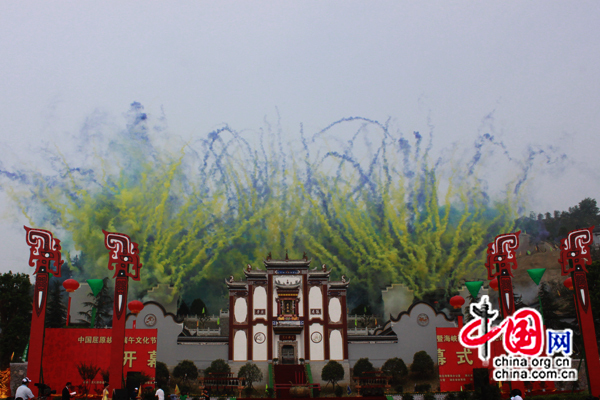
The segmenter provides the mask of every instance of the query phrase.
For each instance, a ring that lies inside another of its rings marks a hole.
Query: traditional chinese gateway
[[[286,253],[285,260],[273,260],[270,255],[264,261],[265,271],[249,266],[244,271],[246,281],[235,281],[232,277],[226,281],[229,291],[230,316],[229,333],[229,360],[238,361],[266,361],[276,358],[283,364],[297,364],[299,359],[311,361],[337,360],[341,361],[348,360],[346,293],[349,282],[343,275],[341,281],[329,281],[330,270],[324,265],[309,270],[311,261],[306,256],[299,260],[289,260]]]

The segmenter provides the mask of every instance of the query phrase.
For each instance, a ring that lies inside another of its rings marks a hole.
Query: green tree
[[[411,373],[417,378],[425,379],[431,377],[434,371],[434,363],[430,355],[425,351],[420,351],[414,354],[413,362],[410,368]]]
[[[543,240],[547,237],[552,240],[557,241],[567,235],[569,231],[588,227],[600,224],[600,210],[595,199],[589,198],[585,198],[576,205],[568,209],[568,211],[556,211],[552,214],[548,212],[544,216],[540,214],[536,217],[534,213],[528,218],[524,217],[520,218],[516,221],[516,225],[521,229],[532,235],[534,239]]]
[[[192,303],[189,309],[189,316],[197,316],[199,324],[203,329],[206,322],[209,318],[209,315],[205,304],[202,299],[196,298]]]
[[[202,299],[200,298],[195,298],[189,307],[189,311],[190,315],[196,315],[200,316],[206,314],[207,310],[206,311],[206,306]]]
[[[180,305],[177,311],[177,316],[181,317],[185,317],[189,315],[190,314],[190,310],[188,306],[185,301],[182,300]]]
[[[361,376],[366,372],[370,372],[374,370],[374,368],[372,364],[369,360],[368,358],[360,358],[355,364],[353,370],[353,374],[356,378]]]
[[[401,358],[396,357],[387,360],[383,365],[381,369],[384,373],[392,377],[392,384],[397,384],[402,382],[406,377],[408,373],[407,366]]]
[[[88,311],[78,313],[89,323],[91,323],[92,317],[93,309],[96,308],[95,324],[94,325],[95,328],[102,328],[111,326],[112,322],[113,298],[112,290],[109,286],[109,278],[103,278],[103,286],[97,297],[95,296],[91,292],[87,295],[92,298],[92,301],[83,303],[84,307],[88,307]]]
[[[65,305],[63,299],[64,290],[59,280],[53,279],[51,281],[47,304],[45,324],[46,328],[61,328],[65,326],[66,322],[67,307]]]
[[[20,273],[14,274],[10,271],[0,275],[0,369],[8,368],[13,352],[15,356],[14,361],[19,360],[24,351],[28,341],[31,323],[32,299],[30,294],[31,286],[29,275]]]
[[[158,387],[162,387],[166,386],[169,380],[170,376],[170,374],[168,368],[166,364],[162,362],[157,362],[156,365],[155,376]]]
[[[336,361],[330,360],[323,368],[321,374],[321,379],[328,382],[328,384],[331,383],[335,390],[336,383],[343,379],[345,373],[342,365]]]
[[[562,283],[550,281],[550,282],[545,281],[540,284],[538,295],[541,303],[544,322],[547,328],[558,330],[573,328],[571,324],[565,321],[566,318],[571,319],[576,318],[576,312],[574,308],[574,304],[572,294]]]
[[[246,386],[249,390],[253,389],[253,382],[259,382],[263,380],[263,375],[261,371],[256,364],[248,362],[243,366],[239,369],[238,378],[245,378]]]
[[[231,369],[229,365],[225,360],[221,359],[217,359],[213,361],[212,360],[210,367],[206,368],[204,371],[204,376],[206,377],[210,373],[230,373]]]
[[[174,368],[173,372],[173,376],[177,378],[182,378],[194,380],[198,377],[198,370],[193,361],[187,360],[183,360]]]

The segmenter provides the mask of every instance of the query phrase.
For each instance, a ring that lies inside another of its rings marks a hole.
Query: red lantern
[[[77,290],[80,286],[79,282],[73,279],[68,279],[63,282],[63,286],[67,292],[71,293]]]
[[[72,293],[80,287],[80,283],[73,279],[68,279],[63,282],[63,286],[68,293]],[[70,318],[71,298],[69,294],[68,303],[67,318],[66,323],[66,327],[67,325],[68,327]]]
[[[141,301],[137,300],[134,300],[128,303],[128,307],[132,314],[136,315],[136,316],[143,310],[144,306],[144,305]]]
[[[133,314],[137,317],[138,314],[143,310],[144,306],[144,305],[141,301],[137,300],[134,300],[128,303],[128,307],[132,314]],[[133,329],[136,329],[136,320],[134,320],[133,323]]]
[[[498,282],[497,278],[495,278],[489,282],[489,287],[493,289],[494,291],[498,291]]]
[[[458,309],[462,307],[464,305],[465,301],[465,300],[462,296],[458,295],[454,296],[450,299],[450,305],[451,305],[455,308],[453,309]]]
[[[574,287],[573,284],[572,278],[570,277],[563,282],[563,283],[565,287],[572,291]]]

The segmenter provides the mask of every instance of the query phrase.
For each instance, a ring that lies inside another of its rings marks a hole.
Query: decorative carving
[[[265,342],[266,338],[265,334],[261,332],[254,334],[254,340],[257,344],[261,344]]]
[[[153,314],[149,314],[145,316],[144,321],[145,325],[149,327],[152,327],[156,325],[157,321],[157,319],[155,315]]]
[[[127,299],[127,291],[128,287],[127,280],[122,280],[118,279],[115,283],[115,290],[114,294],[115,298],[115,303],[117,314],[116,312],[115,318],[120,320],[126,307]]]
[[[311,335],[311,341],[315,343],[320,343],[322,340],[322,334],[319,332],[313,332]]]
[[[46,301],[48,281],[48,275],[44,273],[37,275],[35,284],[34,303],[34,309],[38,317],[39,317],[44,309],[43,305],[44,305]]]
[[[593,240],[593,234],[592,232],[594,227],[590,227],[590,228],[571,231],[566,238],[562,240],[561,247],[561,255],[558,261],[561,265],[561,272],[563,276],[568,274],[576,270],[581,269],[587,273],[586,265],[591,265],[592,261],[589,247]]]
[[[573,283],[576,295],[580,296],[581,302],[580,302],[582,306],[585,313],[587,313],[590,301],[589,302],[587,279],[585,273],[578,273],[574,275],[575,278]]]
[[[418,325],[425,327],[426,326],[429,324],[429,318],[427,314],[423,313],[422,313],[417,316],[417,321]]]
[[[488,244],[486,267],[488,271],[488,279],[493,279],[500,275],[506,275],[513,276],[511,269],[516,269],[517,267],[516,256],[514,251],[518,248],[520,231],[519,232],[498,235],[493,242]],[[496,266],[498,266],[498,270],[496,270]]]
[[[274,278],[274,282],[277,287],[282,288],[296,288],[300,286],[302,282],[302,278],[301,275],[287,275],[285,276],[275,276]]]
[[[121,276],[128,277],[136,281],[140,280],[139,270],[141,269],[142,265],[139,261],[139,256],[138,243],[132,242],[129,236],[121,233],[115,233],[102,230],[105,236],[105,246],[110,252],[108,265],[108,269],[111,270],[115,269],[115,273],[114,278]],[[133,272],[128,271],[130,266]]]
[[[61,258],[61,251],[60,240],[54,238],[52,233],[46,230],[30,228],[24,225],[26,232],[26,241],[30,248],[29,266],[36,267],[34,274],[41,272],[50,272],[56,277],[61,277],[61,268],[63,261]]]

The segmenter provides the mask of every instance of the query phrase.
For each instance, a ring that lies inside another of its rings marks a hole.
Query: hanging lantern
[[[572,291],[573,289],[573,282],[571,277],[568,277],[563,283],[565,287]]]
[[[68,279],[63,282],[63,286],[68,293],[69,293],[68,302],[67,315],[66,322],[66,326],[69,326],[70,317],[71,301],[70,293],[71,293],[78,289],[80,286],[79,282],[73,279]]]
[[[465,301],[465,300],[462,296],[458,295],[454,296],[450,299],[450,306],[451,304],[454,308],[455,309],[459,309],[464,305]]]
[[[140,301],[138,300],[134,300],[128,303],[128,307],[131,313],[137,316],[143,309],[144,308],[144,304]]]
[[[498,291],[498,282],[497,278],[495,278],[489,282],[489,287],[493,289],[494,291]]]
[[[73,279],[68,279],[63,282],[63,286],[68,293],[71,293],[77,290],[80,286],[79,282]]]

